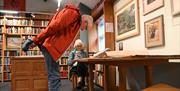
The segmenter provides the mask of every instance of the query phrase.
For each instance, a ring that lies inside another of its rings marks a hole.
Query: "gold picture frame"
[[[164,25],[163,15],[161,15],[145,22],[144,24],[144,28],[145,32],[144,30],[145,36],[145,47],[148,48],[159,46],[163,46],[164,44],[164,27],[163,23]]]
[[[143,0],[143,14],[145,15],[158,9],[164,6],[164,0]]]
[[[127,5],[124,5],[119,11],[115,13],[115,23],[116,37],[116,41],[118,41],[129,38],[136,35],[139,35],[139,15],[138,0],[132,0],[132,1],[127,3]]]
[[[171,4],[172,12],[173,16],[180,15],[180,0],[171,0]]]

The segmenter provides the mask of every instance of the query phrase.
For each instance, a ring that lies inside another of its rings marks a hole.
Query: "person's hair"
[[[83,14],[85,15],[83,15],[80,17],[88,23],[87,28],[89,30],[91,30],[93,26],[93,17],[89,15]]]
[[[81,46],[82,50],[84,47],[84,43],[79,39],[77,39],[74,44],[74,48],[77,48],[77,46]]]

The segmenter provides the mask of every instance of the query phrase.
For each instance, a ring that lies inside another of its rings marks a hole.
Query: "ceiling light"
[[[19,12],[15,11],[12,11],[6,10],[0,10],[0,12],[5,13],[15,13],[15,14]]]

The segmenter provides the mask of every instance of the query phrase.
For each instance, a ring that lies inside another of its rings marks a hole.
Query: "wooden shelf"
[[[11,80],[11,72],[9,71],[11,68],[11,62],[12,62],[10,58],[13,57],[19,56],[23,56],[40,55],[41,53],[39,49],[31,49],[27,52],[23,52],[21,48],[23,42],[30,37],[36,36],[38,34],[45,29],[47,24],[48,24],[49,20],[52,15],[48,14],[36,14],[35,17],[38,16],[38,18],[29,17],[25,17],[30,13],[18,13],[17,15],[15,14],[10,15],[12,14],[5,15],[0,17],[0,22],[4,23],[0,25],[1,32],[0,35],[2,36],[0,36],[2,40],[0,40],[1,44],[2,44],[0,50],[1,48],[1,60],[2,60],[0,64],[1,64],[2,68],[6,67],[6,66],[8,67],[4,69],[6,70],[2,70],[2,74],[1,75],[3,79],[1,80],[3,81],[8,80],[4,78],[9,78],[7,79]],[[13,38],[17,38],[15,39],[13,41]],[[12,41],[12,43],[8,43]],[[8,40],[9,37],[9,42]]]

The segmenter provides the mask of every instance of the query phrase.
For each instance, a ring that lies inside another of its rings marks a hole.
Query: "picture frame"
[[[115,22],[116,40],[117,41],[123,40],[134,36],[139,35],[140,32],[139,27],[139,13],[138,4],[138,0],[132,0],[132,1],[127,3],[127,5],[124,5],[119,11],[115,13]]]
[[[164,6],[164,0],[143,0],[143,15],[145,15],[158,9]]]
[[[171,4],[172,12],[173,16],[180,15],[180,0],[171,0]]]
[[[161,15],[145,22],[144,24],[144,28],[145,32],[144,30],[145,38],[145,46],[146,48],[150,48],[159,46],[163,46],[165,44],[164,39],[164,24],[163,15]]]
[[[18,36],[8,36],[7,39],[7,48],[12,49],[16,49],[22,47],[20,46],[21,44],[21,38]]]

